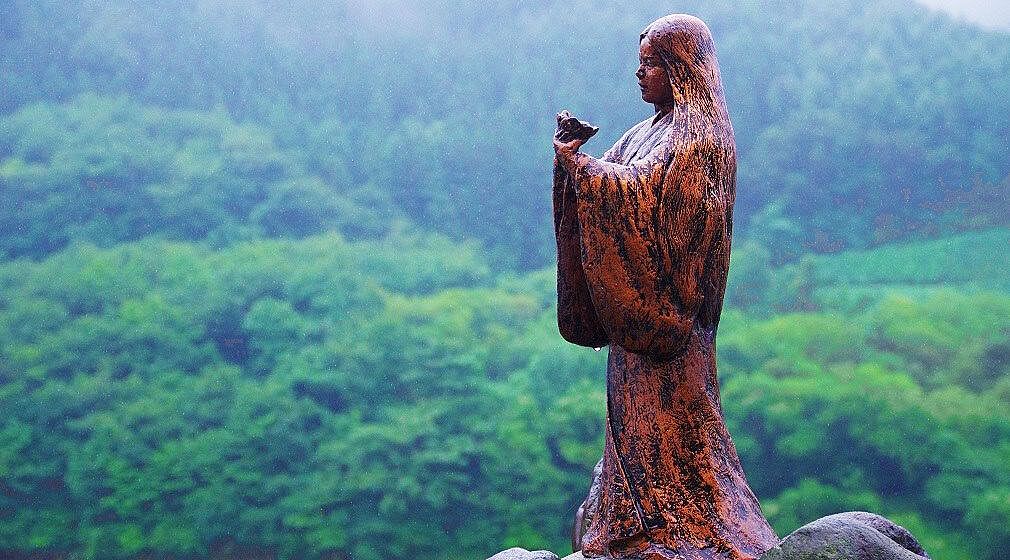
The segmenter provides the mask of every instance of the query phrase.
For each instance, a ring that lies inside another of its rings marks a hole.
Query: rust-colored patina
[[[644,99],[655,106],[656,114],[632,128],[599,160],[577,151],[592,130],[562,113],[555,141],[554,213],[558,250],[558,317],[561,334],[571,342],[589,347],[610,346],[607,374],[607,424],[602,470],[579,544],[586,557],[700,560],[755,558],[778,542],[746,481],[740,462],[723,420],[717,379],[715,341],[729,266],[736,165],[734,133],[727,113],[712,36],[705,24],[695,17],[672,14],[649,25],[641,36],[641,64],[637,74]]]

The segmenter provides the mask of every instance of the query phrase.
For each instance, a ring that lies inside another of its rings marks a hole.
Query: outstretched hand
[[[563,156],[571,156],[578,152],[579,148],[599,130],[587,122],[576,119],[566,109],[557,114],[557,127],[553,142],[556,154]]]
[[[581,146],[585,143],[584,139],[577,138],[568,142],[564,142],[558,138],[558,134],[555,135],[553,143],[556,154],[568,155],[572,155],[578,151]]]

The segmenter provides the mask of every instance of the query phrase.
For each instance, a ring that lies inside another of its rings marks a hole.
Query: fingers
[[[576,139],[568,142],[564,142],[556,137],[553,142],[554,147],[557,152],[569,152],[574,153],[584,144],[584,140]]]

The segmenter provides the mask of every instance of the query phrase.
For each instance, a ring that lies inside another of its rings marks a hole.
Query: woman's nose
[[[644,70],[642,66],[639,66],[635,73],[635,75],[638,79],[642,79],[645,75]]]

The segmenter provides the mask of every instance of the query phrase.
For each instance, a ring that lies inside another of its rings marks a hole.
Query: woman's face
[[[668,104],[674,101],[672,89],[668,76],[662,61],[652,47],[647,36],[640,42],[640,64],[636,73],[639,83],[643,100],[649,103],[660,105]]]

